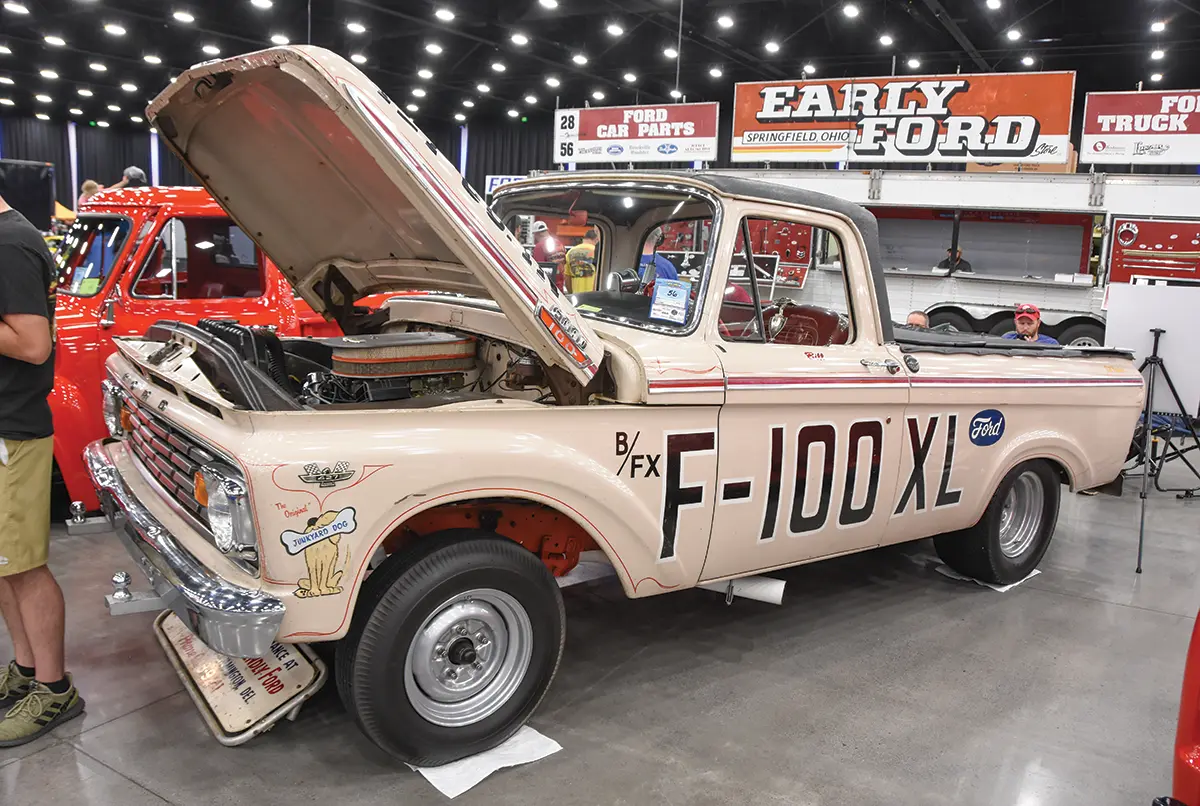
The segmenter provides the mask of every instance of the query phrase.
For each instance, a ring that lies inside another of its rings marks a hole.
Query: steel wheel
[[[1000,516],[1000,548],[1005,557],[1012,559],[1021,557],[1037,537],[1041,529],[1045,496],[1041,477],[1033,471],[1024,471],[1013,483],[1004,501]]]
[[[478,722],[496,712],[512,697],[528,671],[533,649],[533,628],[526,610],[515,598],[502,591],[488,588],[472,590],[456,595],[435,609],[417,631],[409,647],[404,666],[404,686],[410,703],[421,717],[438,726],[460,727]]]
[[[1099,340],[1091,336],[1083,336],[1072,340],[1069,344],[1070,347],[1098,347],[1102,346]]]

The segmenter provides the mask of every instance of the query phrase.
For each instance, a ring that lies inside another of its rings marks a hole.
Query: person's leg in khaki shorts
[[[83,702],[64,672],[64,602],[61,590],[46,564],[49,545],[51,475],[53,458],[53,438],[25,441],[4,440],[0,448],[0,609],[14,645],[15,661],[0,673],[0,707],[11,706],[0,723],[0,747],[23,745],[83,711]]]

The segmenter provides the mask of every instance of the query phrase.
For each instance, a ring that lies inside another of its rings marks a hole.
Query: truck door
[[[228,218],[216,216],[171,216],[161,223],[139,265],[132,267],[122,282],[120,295],[112,301],[112,335],[141,335],[158,320],[169,319],[192,323],[204,318],[234,318],[245,325],[272,325],[278,327],[295,319],[291,304],[280,305],[277,283],[269,283],[264,259],[254,242]]]
[[[882,342],[867,266],[859,248],[852,229],[840,220],[814,213],[809,216],[748,208],[728,226],[738,226],[729,282],[722,290],[719,318],[710,336],[726,373],[726,401],[719,414],[717,505],[711,542],[702,577],[706,579],[752,572],[878,545],[884,536],[897,481],[903,417],[909,391],[906,376]],[[775,261],[773,254],[753,255],[754,271],[745,271],[753,231],[809,233],[803,258]]]

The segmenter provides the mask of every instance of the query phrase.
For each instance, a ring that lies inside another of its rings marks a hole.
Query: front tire
[[[337,682],[343,702],[366,736],[397,759],[419,766],[439,765],[490,749],[513,735],[539,705],[557,670],[565,638],[565,613],[558,585],[538,557],[514,542],[478,531],[458,530],[433,536],[387,560],[365,583],[350,632],[337,650]]]
[[[1056,525],[1061,491],[1058,473],[1045,460],[1031,460],[1018,465],[1003,478],[979,522],[968,529],[936,536],[933,541],[939,556],[952,570],[990,584],[1012,584],[1025,578],[1036,568],[1049,546]]]

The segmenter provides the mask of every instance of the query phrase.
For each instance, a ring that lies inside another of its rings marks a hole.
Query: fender
[[[83,463],[82,453],[87,444],[100,436],[108,435],[102,421],[98,430],[95,420],[102,417],[91,404],[94,396],[85,393],[76,381],[56,373],[55,383],[49,398],[54,427],[54,458],[62,476],[71,500],[82,502],[88,512],[100,509],[99,501]]]
[[[980,508],[974,514],[973,523],[977,523],[990,503],[1001,481],[1014,468],[1023,462],[1035,459],[1046,459],[1051,461],[1059,468],[1065,471],[1069,488],[1073,490],[1085,488],[1094,474],[1077,445],[1063,434],[1023,434],[1005,445],[1003,456],[992,464],[992,473],[986,481],[991,494],[982,499]]]

